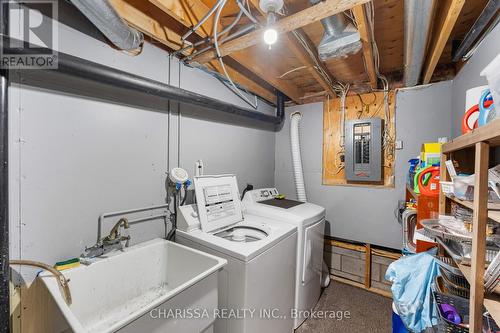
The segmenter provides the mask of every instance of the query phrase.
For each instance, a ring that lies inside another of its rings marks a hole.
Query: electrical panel
[[[367,119],[362,119],[346,121],[345,126],[345,175],[347,181],[352,181],[377,182],[382,181],[382,131],[383,123],[381,118],[371,118]]]

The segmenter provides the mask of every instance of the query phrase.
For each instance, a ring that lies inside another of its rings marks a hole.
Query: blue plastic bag
[[[432,295],[431,286],[439,272],[438,264],[435,258],[428,252],[403,257],[396,261],[390,264],[386,272],[385,279],[392,282],[391,289],[395,305],[401,319],[407,328],[413,332],[419,332],[438,324],[438,313]]]

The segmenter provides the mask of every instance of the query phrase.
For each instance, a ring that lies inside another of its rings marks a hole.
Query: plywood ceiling
[[[293,103],[305,103],[322,98],[323,94],[333,93],[324,76],[319,75],[314,62],[302,46],[297,41],[291,32],[280,36],[278,43],[270,49],[260,40],[252,41],[253,45],[223,57],[231,77],[237,83],[270,102],[275,102],[275,91],[280,90],[289,97]],[[169,50],[177,50],[186,45],[179,38],[214,5],[217,0],[110,0],[120,15],[130,24],[163,45]],[[393,86],[399,86],[403,68],[404,38],[404,29],[403,0],[373,0],[375,13],[374,30],[375,39],[380,55],[380,72],[388,76]],[[363,50],[344,59],[330,60],[318,64],[332,80],[351,84],[355,92],[364,92],[377,87],[375,80],[370,81],[374,76],[369,57],[371,53],[366,51],[368,41]],[[454,25],[441,53],[437,54],[439,60],[432,80],[443,79],[443,74],[439,72],[440,68],[447,68],[447,75],[450,75],[452,44],[453,40],[463,38],[480,14],[488,0],[466,0],[456,22],[452,21]],[[319,20],[310,18],[324,13],[315,13],[304,16],[309,24],[301,26],[298,30],[315,51],[323,35],[323,28]],[[308,0],[285,0],[286,18],[311,9],[311,5]],[[221,25],[228,25],[240,11],[235,0],[228,0],[227,4],[222,12]],[[201,28],[188,39],[192,42],[198,41],[211,35],[214,20],[208,20]],[[334,10],[338,6],[354,7],[366,1],[360,0],[325,0],[321,5],[330,4],[329,10]],[[442,16],[453,3],[460,3],[464,0],[440,0],[436,10],[436,20]],[[258,0],[248,0],[251,11],[259,20],[264,20],[264,15],[258,7]],[[220,65],[216,59],[202,63],[209,69],[222,72]],[[239,28],[249,23],[249,19],[243,18],[235,29]],[[193,52],[189,50],[180,55],[181,59]],[[359,16],[354,15],[353,19],[360,26]],[[439,34],[439,29],[433,27],[433,34]]]

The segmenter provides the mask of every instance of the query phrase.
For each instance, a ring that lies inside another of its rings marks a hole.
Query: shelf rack
[[[451,201],[455,202],[473,210],[473,233],[471,263],[470,267],[457,263],[460,269],[470,284],[470,332],[482,332],[482,324],[483,304],[496,322],[500,324],[500,296],[495,294],[485,296],[484,291],[485,256],[486,244],[486,226],[488,217],[500,223],[500,204],[488,204],[488,176],[490,149],[500,146],[500,118],[484,126],[458,137],[442,146],[441,167],[441,180],[446,181],[451,180],[445,165],[445,160],[454,159],[459,161],[461,166],[475,173],[474,196],[474,201],[464,201],[448,196],[441,192],[439,199],[439,214],[449,213]]]

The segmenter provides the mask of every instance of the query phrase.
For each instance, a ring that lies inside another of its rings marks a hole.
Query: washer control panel
[[[245,195],[244,202],[246,197],[247,201],[249,199],[254,202],[258,202],[275,198],[279,193],[277,189],[275,188],[261,188],[263,189],[258,189],[250,191],[248,191]]]

